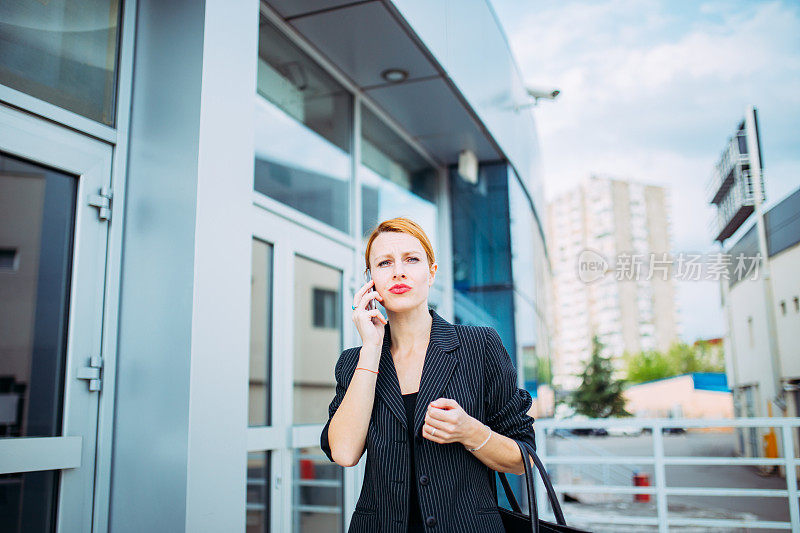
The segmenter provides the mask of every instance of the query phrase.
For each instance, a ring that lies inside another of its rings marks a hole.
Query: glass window
[[[0,2],[0,83],[107,125],[113,125],[117,68],[120,0],[51,0],[46,2]]]
[[[0,274],[0,438],[58,436],[62,434],[63,396],[63,374],[65,370],[68,311],[77,181],[74,177],[0,154],[0,247],[8,258]],[[9,531],[52,531],[58,485],[58,472],[32,472],[0,476],[0,524],[11,524]]]
[[[509,215],[508,171],[505,163],[479,165],[478,184],[467,183],[459,176],[456,167],[450,170],[451,193],[453,200],[452,221],[453,235],[454,303],[455,319],[461,323],[481,324],[490,325],[497,330],[509,353],[514,357],[516,340],[514,329],[514,289],[511,267],[511,241]]]
[[[272,299],[273,245],[253,238],[252,245],[251,306],[249,395],[249,426],[264,426],[271,425],[271,379]]]
[[[270,502],[271,456],[269,452],[248,453],[247,470],[247,493],[246,516],[246,533],[268,533],[270,529]]]
[[[16,473],[0,475],[0,529],[5,533],[42,533],[55,531],[56,505],[58,490],[59,471],[40,471],[36,472]]]
[[[314,326],[321,328],[336,328],[338,323],[337,317],[338,313],[338,309],[337,292],[328,290],[315,288],[313,291]]]
[[[344,469],[336,464],[330,462],[319,447],[309,447],[295,450],[293,510],[294,531],[305,533],[343,532],[343,477]]]
[[[336,306],[341,305],[342,281],[342,271],[302,257],[295,256],[295,282],[294,305],[295,309],[294,334],[294,405],[293,424],[324,424],[328,418],[328,406],[335,393],[336,386],[334,372],[336,363],[341,352],[343,341],[342,335],[341,312],[336,312],[328,316],[336,322],[330,327],[314,327],[314,291],[324,291],[332,295],[331,299],[336,302]]]
[[[512,283],[510,253],[510,226],[508,212],[508,172],[504,163],[480,165],[478,183],[474,185],[465,182],[458,174],[457,169],[451,169],[450,178],[454,209],[452,210],[454,274],[454,289],[465,293],[480,292],[479,287],[493,286],[502,287]]]
[[[436,193],[437,171],[416,151],[366,107],[362,107],[361,142],[361,164],[359,168],[362,197],[362,225],[364,246],[372,231],[380,221],[398,216],[406,216],[420,224],[425,230],[437,251],[436,232],[437,224]]]
[[[256,100],[256,135],[255,190],[345,232],[349,232],[349,186],[351,175],[352,97],[344,88],[262,17],[260,25],[257,90],[262,97]]]
[[[47,437],[60,435],[63,404],[63,375],[66,356],[66,334],[68,314],[68,281],[70,277],[77,181],[74,177],[0,154],[0,248],[14,251],[13,267],[3,271],[0,277],[0,417],[0,437]]]
[[[0,270],[17,270],[17,250],[13,248],[7,248],[5,249],[0,249]]]

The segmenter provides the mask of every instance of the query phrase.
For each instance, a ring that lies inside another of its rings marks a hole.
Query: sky
[[[556,101],[541,101],[533,108],[543,156],[545,195],[549,200],[593,174],[668,187],[673,252],[719,252],[709,226],[714,211],[708,204],[705,190],[715,164],[750,104],[758,109],[768,208],[800,187],[800,1],[573,0],[490,0],[503,26],[527,86],[562,90]],[[725,331],[717,281],[684,281],[676,283],[682,338],[687,341],[722,336]],[[753,216],[725,245],[730,247],[751,224]]]

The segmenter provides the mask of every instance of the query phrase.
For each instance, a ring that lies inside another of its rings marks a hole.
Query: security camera
[[[514,110],[518,112],[523,109],[537,106],[539,99],[545,99],[553,101],[559,96],[560,90],[555,88],[547,90],[535,87],[527,86],[525,88],[528,96],[532,98],[532,100],[521,104],[514,104]]]
[[[526,87],[526,90],[529,96],[533,97],[536,100],[543,99],[554,100],[558,97],[560,93],[560,89],[552,89],[544,90],[539,88],[531,87]]]

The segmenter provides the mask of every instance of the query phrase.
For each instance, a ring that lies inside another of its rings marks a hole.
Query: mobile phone
[[[373,310],[377,308],[377,303],[374,298],[369,301],[366,307],[367,310]],[[365,281],[367,282],[371,280],[371,273],[368,268],[365,273]],[[367,291],[372,293],[374,290],[374,285]]]

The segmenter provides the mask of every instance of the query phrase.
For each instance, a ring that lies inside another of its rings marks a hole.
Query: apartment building
[[[579,375],[591,354],[592,338],[596,334],[604,347],[604,354],[613,357],[618,368],[622,367],[623,353],[654,349],[665,350],[678,338],[678,319],[674,283],[666,255],[670,250],[670,239],[667,190],[662,187],[592,175],[577,187],[555,198],[548,206],[548,243],[553,267],[552,284],[553,348],[553,384],[563,390],[572,390],[579,385]],[[589,278],[578,270],[590,259],[604,266]],[[653,269],[653,262],[663,262],[662,268]]]

